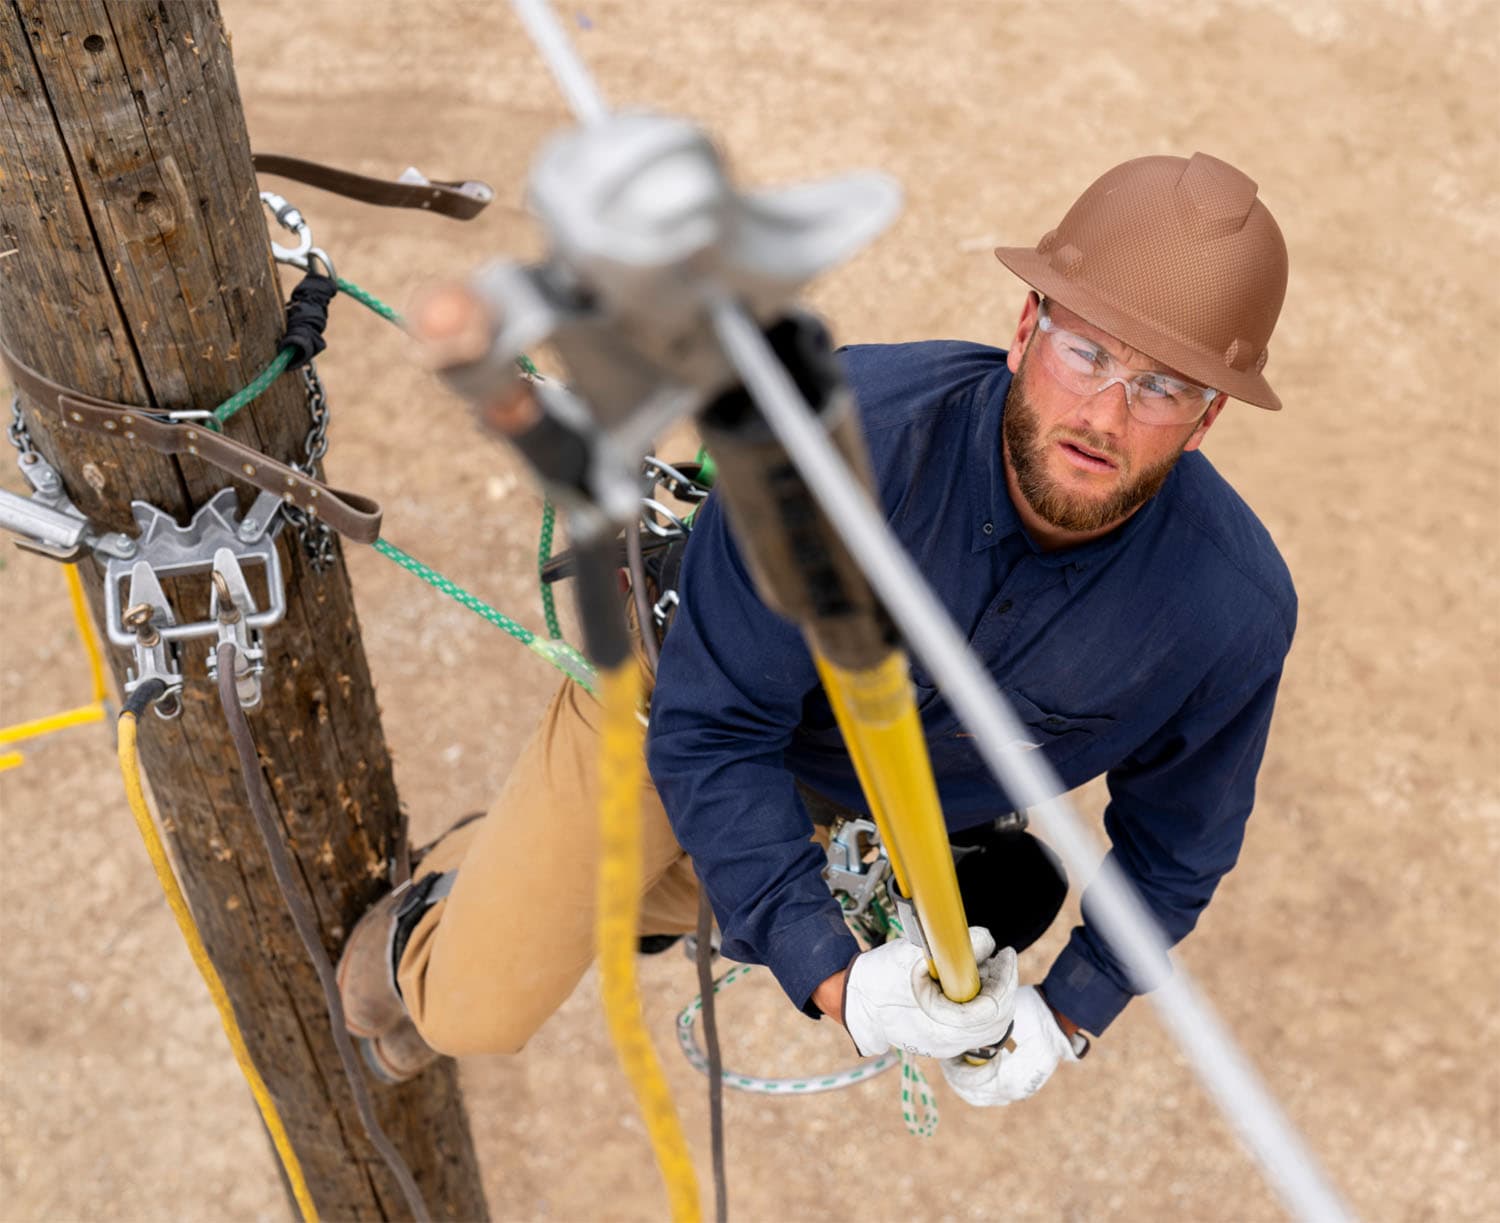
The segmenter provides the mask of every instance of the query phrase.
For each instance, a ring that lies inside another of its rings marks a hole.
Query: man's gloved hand
[[[993,937],[983,928],[971,926],[969,933],[981,980],[981,992],[968,1002],[956,1003],[946,997],[928,971],[925,952],[907,939],[896,939],[856,956],[848,972],[842,1019],[861,1055],[880,1055],[893,1045],[920,1055],[944,1058],[1000,1041],[1011,1024],[1018,979],[1016,953],[1008,947],[996,953]]]
[[[1036,1093],[1046,1082],[1061,1061],[1074,1062],[1079,1060],[1071,1039],[1062,1029],[1039,991],[1032,985],[1017,990],[1012,1036],[1014,1051],[1002,1051],[993,1059],[980,1065],[970,1065],[961,1056],[945,1060],[942,1065],[944,1077],[959,1096],[973,1106],[996,1106],[1021,1101]]]

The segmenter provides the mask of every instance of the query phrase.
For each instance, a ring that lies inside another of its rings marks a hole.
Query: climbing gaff
[[[908,934],[923,941],[943,993],[958,1002],[974,998],[980,984],[949,844],[905,658],[887,614],[778,440],[766,425],[749,393],[739,384],[710,404],[700,419],[704,440],[719,466],[718,484],[758,589],[766,603],[802,627],[889,857],[901,896],[914,902],[917,921]],[[869,469],[854,409],[821,323],[809,315],[792,313],[766,331],[766,340],[812,407],[816,418],[869,488]]]

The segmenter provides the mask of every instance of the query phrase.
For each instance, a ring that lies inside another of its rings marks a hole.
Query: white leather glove
[[[1034,986],[1028,985],[1017,990],[1012,1038],[1015,1051],[1002,1051],[993,1059],[980,1065],[970,1065],[961,1056],[945,1060],[942,1065],[944,1077],[957,1094],[973,1106],[1001,1106],[1027,1099],[1043,1086],[1060,1062],[1075,1062],[1079,1060],[1071,1039],[1062,1029],[1042,996]]]
[[[854,958],[846,981],[843,1020],[860,1054],[867,1056],[883,1053],[894,1044],[914,1054],[945,1058],[1000,1041],[1011,1024],[1018,979],[1016,953],[1008,947],[996,953],[993,936],[979,926],[968,929],[981,980],[981,992],[968,1002],[957,1003],[947,998],[928,971],[926,954],[908,939],[895,939]]]

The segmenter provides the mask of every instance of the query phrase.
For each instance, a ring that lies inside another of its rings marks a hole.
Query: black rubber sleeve
[[[591,661],[601,670],[608,670],[624,664],[631,656],[631,644],[625,621],[622,594],[619,583],[617,546],[613,537],[577,544],[574,550],[578,558],[577,599],[586,651]]]
[[[166,690],[166,683],[159,679],[150,679],[138,686],[125,702],[121,710],[121,715],[130,714],[138,719],[152,703],[156,701]]]

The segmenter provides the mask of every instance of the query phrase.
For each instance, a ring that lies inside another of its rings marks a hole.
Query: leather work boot
[[[336,974],[348,1032],[366,1040],[384,1037],[409,1021],[396,981],[396,969],[405,946],[425,910],[448,893],[457,872],[435,873],[401,886],[382,897],[358,920],[341,954]],[[476,812],[459,819],[433,842],[413,852],[413,869],[448,836],[474,823],[483,813]]]
[[[404,1017],[395,1027],[376,1037],[357,1039],[358,1044],[367,1066],[375,1077],[385,1083],[394,1085],[414,1077],[438,1059],[440,1054],[426,1043],[410,1019]]]
[[[344,1011],[345,1026],[352,1035],[363,1038],[376,1038],[409,1020],[396,984],[393,957],[397,911],[410,889],[403,887],[380,898],[358,921],[343,950],[337,968],[337,983]]]

